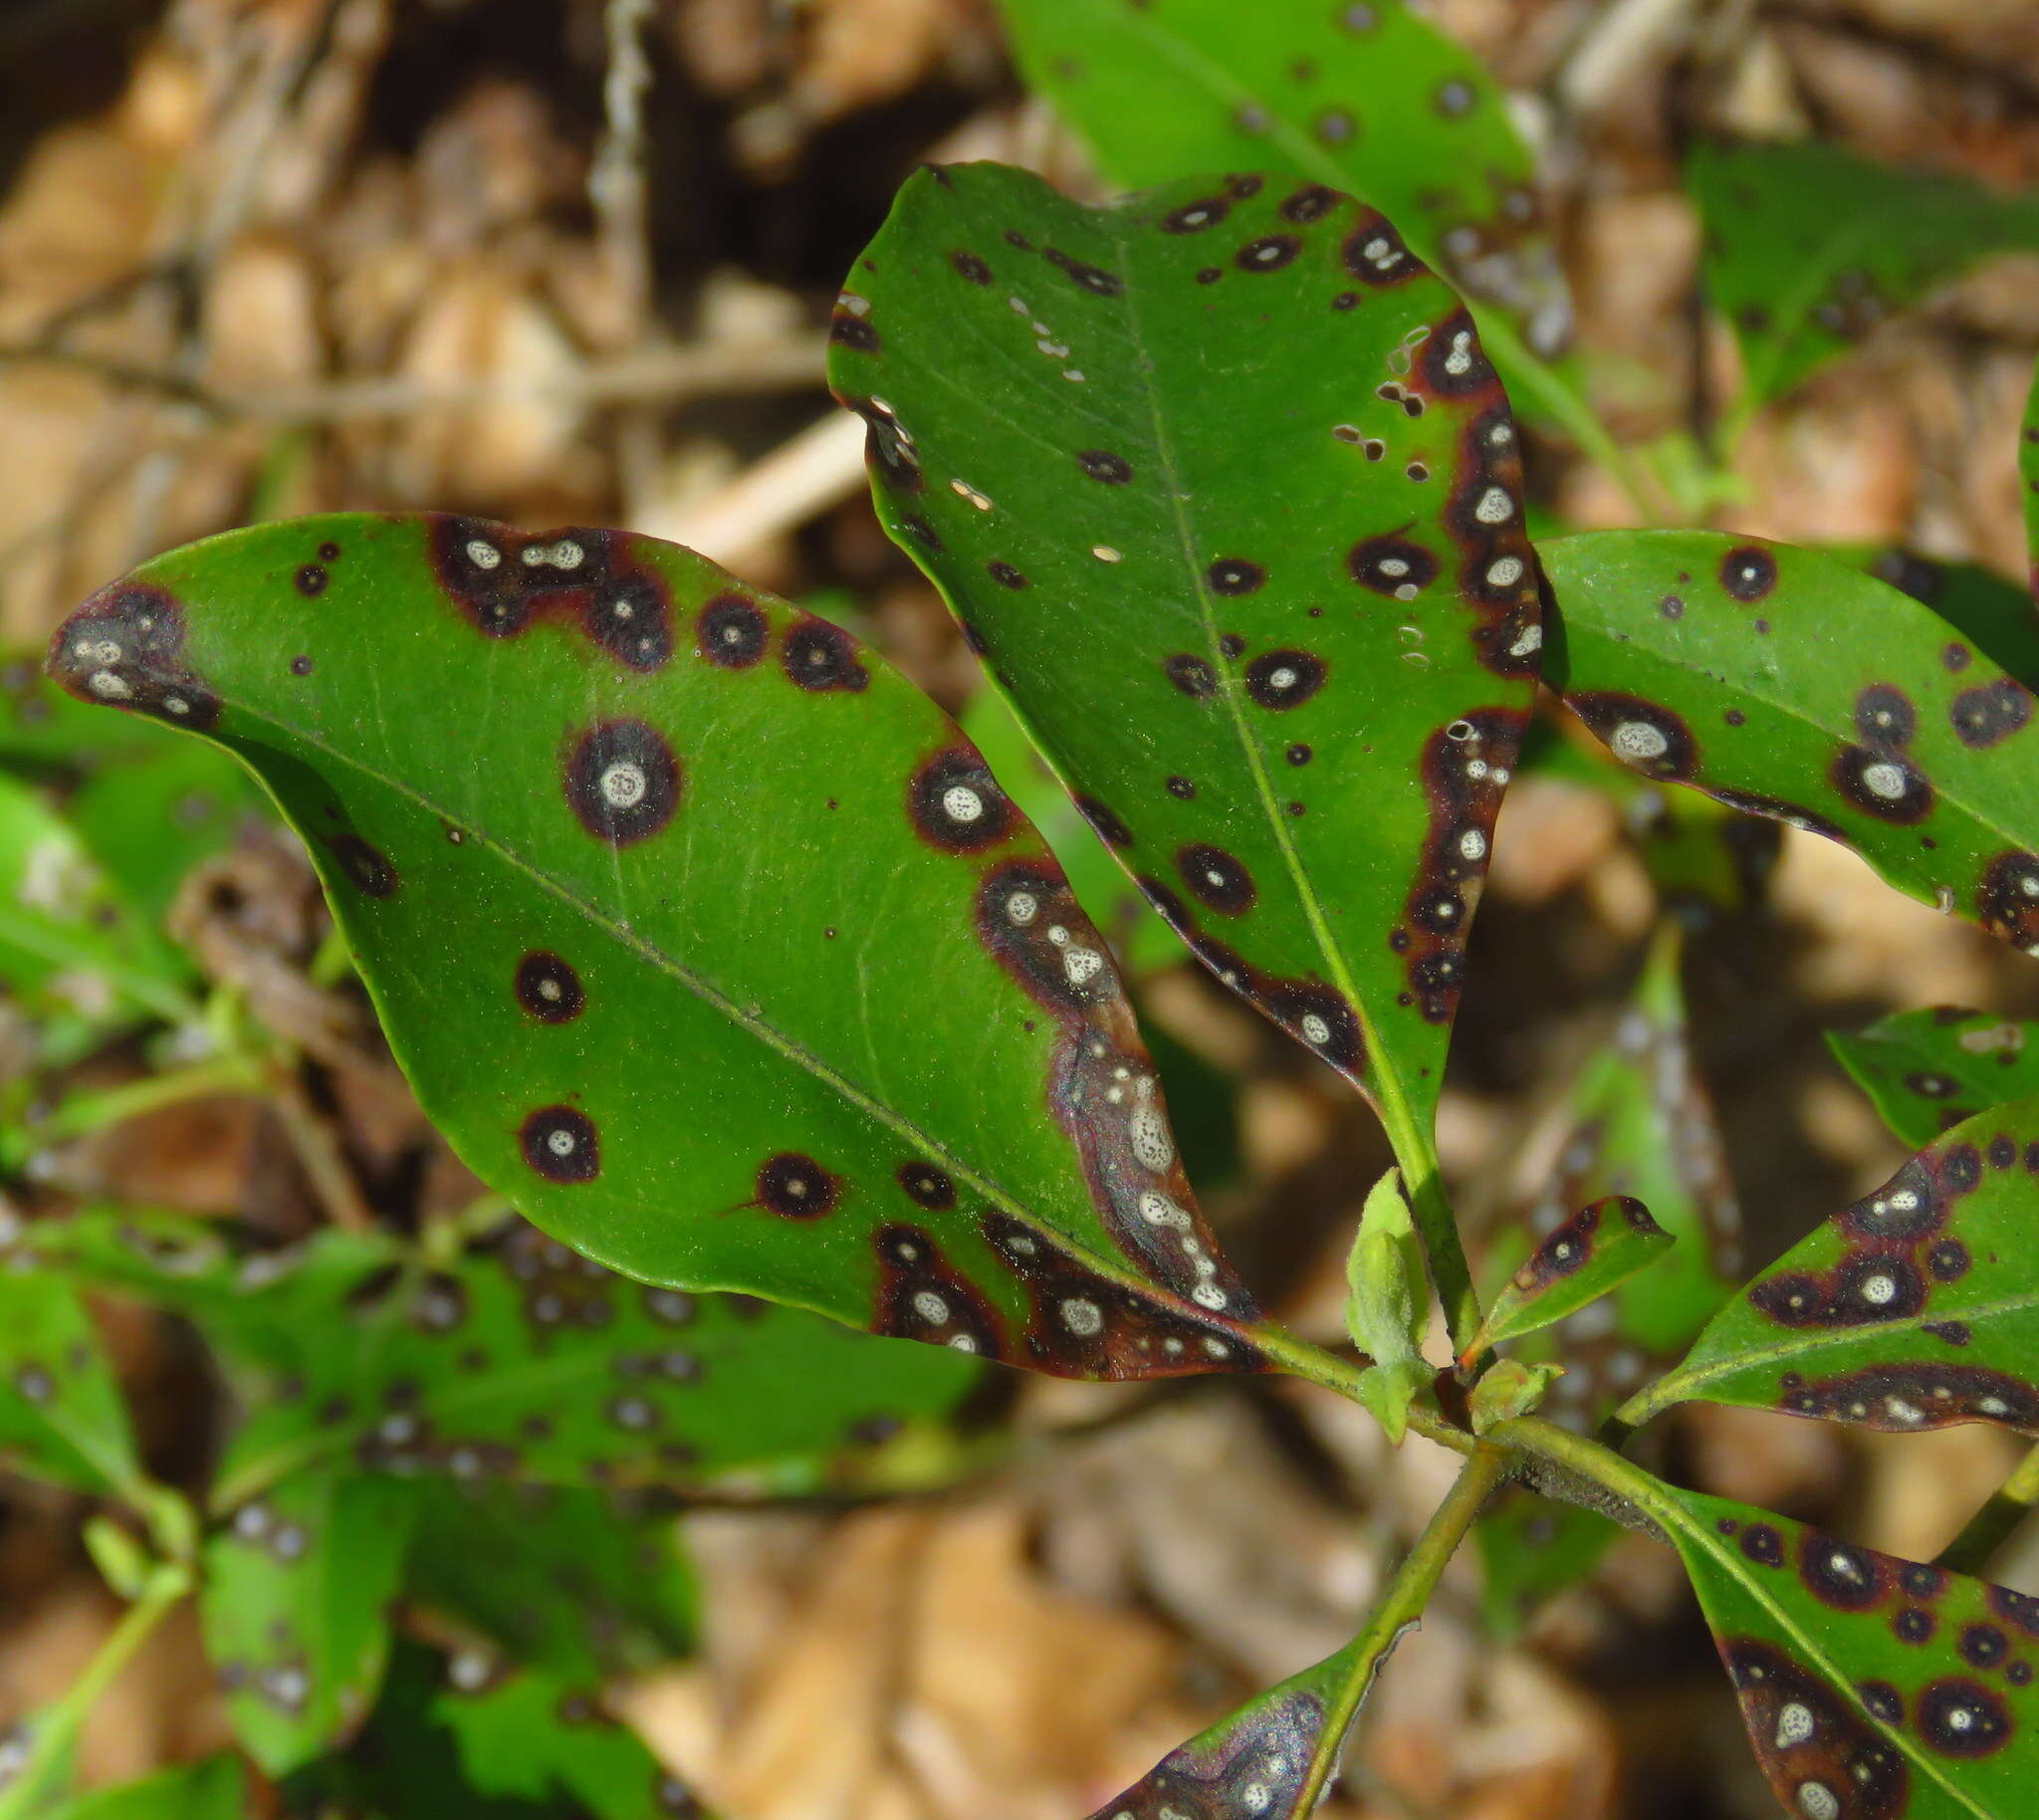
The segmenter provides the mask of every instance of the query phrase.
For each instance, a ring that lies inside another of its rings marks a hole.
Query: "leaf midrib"
[[[1384,1101],[1392,1101],[1403,1124],[1410,1123],[1401,1082],[1385,1056],[1379,1030],[1333,936],[1308,870],[1297,849],[1268,775],[1264,757],[1243,711],[1241,692],[1229,675],[1220,626],[1198,554],[1190,519],[1191,495],[1186,487],[1155,381],[1156,365],[1149,351],[1139,307],[1140,285],[1128,283],[1125,291],[1126,319],[1134,356],[1133,377],[1149,418],[1152,441],[1161,465],[1180,559],[1188,578],[1214,670],[1223,680],[1218,693],[1242,750],[1263,817],[1292,884],[1312,938],[1337,987],[1362,1026],[1366,1066]],[[1121,214],[1106,215],[1104,224],[1123,270],[1132,271],[1133,248]]]

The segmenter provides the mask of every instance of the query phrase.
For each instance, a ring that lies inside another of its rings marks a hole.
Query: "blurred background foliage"
[[[1386,1154],[1368,1115],[1328,1074],[1181,962],[993,703],[926,583],[882,538],[863,491],[860,430],[822,387],[823,323],[842,274],[922,159],[1000,157],[1099,193],[1080,144],[1018,77],[996,11],[976,0],[22,0],[0,9],[0,1725],[52,1708],[114,1627],[119,1542],[172,1527],[158,1483],[210,1509],[206,1557],[228,1592],[164,1625],[97,1704],[78,1742],[85,1781],[105,1784],[240,1742],[254,1810],[458,1811],[451,1778],[495,1777],[484,1812],[681,1811],[689,1789],[745,1820],[1065,1820],[1087,1811],[1251,1691],[1342,1643],[1449,1473],[1433,1452],[1293,1385],[1096,1386],[959,1376],[924,1351],[709,1310],[685,1344],[785,1359],[771,1322],[796,1327],[843,1392],[688,1461],[553,1437],[516,1485],[464,1472],[376,1338],[430,1322],[433,1293],[566,1309],[634,1294],[550,1253],[481,1193],[421,1119],[380,1042],[307,866],[217,755],[68,704],[35,677],[49,628],[85,593],[154,550],[265,516],[446,507],[533,526],[612,523],[686,543],[855,627],[965,719],[1128,960],[1196,1178],[1230,1251],[1272,1308],[1326,1341],[1340,1326],[1343,1251]],[[2038,337],[2039,24],[2029,0],[1435,0],[1419,9],[1495,73],[1535,153],[1578,316],[1578,370],[1661,515],[1840,547],[1915,592],[2029,641],[2014,449]],[[1461,1206],[1516,1260],[1558,1205],[1631,1186],[1771,1256],[1890,1170],[1916,1031],[1828,1050],[1827,1033],[1940,1003],[2039,1016],[2031,968],[1988,938],[1906,901],[1836,846],[1669,796],[1579,747],[1553,717],[1502,815],[1439,1135]],[[1430,1820],[1738,1817],[1771,1811],[1671,1557],[1511,1505],[1377,1692],[1338,1814]],[[1693,1407],[1668,1424],[1665,1464],[1688,1483],[1837,1526],[1853,1539],[1926,1559],[2008,1465],[2003,1438],[1971,1429],[1898,1441],[1759,1415]],[[1635,523],[1612,475],[1544,429],[1529,471],[1540,529]],[[381,1477],[286,1475],[323,1397],[372,1404],[346,1442]],[[330,1710],[293,1700],[274,1622],[315,1626],[358,1697]],[[328,1532],[350,1584],[388,1599],[394,1634],[278,1572]],[[157,1812],[238,1812],[238,1790],[208,1767]],[[64,1406],[88,1413],[65,1434],[40,1419],[60,1360]],[[600,1320],[576,1344],[659,1357]],[[1998,1576],[2039,1591],[2039,1551]]]

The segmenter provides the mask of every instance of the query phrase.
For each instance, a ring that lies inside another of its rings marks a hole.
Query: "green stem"
[[[22,1820],[43,1808],[59,1788],[75,1742],[90,1712],[165,1617],[191,1590],[191,1574],[181,1566],[165,1565],[157,1569],[149,1589],[127,1611],[57,1705],[29,1720],[30,1740],[28,1755],[17,1775],[0,1791],[0,1820]]]
[[[1936,1564],[1953,1572],[1979,1575],[2039,1501],[2039,1447],[2034,1448],[1992,1496],[1939,1555]]]
[[[67,1097],[43,1119],[28,1127],[25,1135],[38,1147],[80,1137],[132,1117],[191,1098],[220,1093],[259,1092],[264,1084],[260,1071],[243,1056],[231,1055],[148,1076],[112,1088],[82,1092]]]
[[[1386,1658],[1406,1631],[1416,1625],[1447,1565],[1506,1470],[1506,1458],[1498,1449],[1477,1445],[1454,1484],[1399,1567],[1358,1635],[1340,1653],[1340,1683],[1327,1708],[1320,1740],[1293,1809],[1297,1814],[1311,1813],[1336,1767],[1348,1731]]]
[[[1302,1380],[1315,1383],[1355,1403],[1363,1403],[1358,1387],[1367,1362],[1348,1360],[1271,1325],[1253,1332],[1254,1341],[1277,1369]],[[1473,1435],[1420,1404],[1412,1405],[1407,1414],[1408,1430],[1461,1454],[1471,1454],[1475,1446]]]

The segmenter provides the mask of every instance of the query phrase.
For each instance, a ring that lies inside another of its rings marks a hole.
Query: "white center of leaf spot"
[[[629,808],[642,801],[648,789],[648,780],[642,768],[630,761],[617,761],[603,771],[597,783],[600,795],[609,806],[619,809]]]
[[[942,806],[945,813],[951,820],[960,823],[969,823],[980,819],[986,810],[983,799],[976,791],[965,786],[957,785],[946,790],[942,798]]]

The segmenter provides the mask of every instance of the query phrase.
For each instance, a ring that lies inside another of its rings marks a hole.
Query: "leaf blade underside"
[[[1767,1269],[1713,1318],[1681,1365],[1623,1409],[1623,1420],[1639,1421],[1671,1404],[1696,1398],[1909,1434],[1978,1420],[2039,1437],[2039,1288],[2030,1280],[2027,1240],[2039,1169],[2039,1100],[2028,1099],[1984,1112],[1923,1149],[1881,1188],[1835,1215]]]
[[[1320,186],[1253,178],[1182,183],[1099,210],[1069,202],[1024,172],[966,165],[913,178],[838,306],[830,384],[866,421],[879,517],[943,591],[993,676],[1125,865],[1209,969],[1371,1094],[1390,1122],[1427,1135],[1463,970],[1463,945],[1533,685],[1540,624],[1508,407],[1465,313],[1381,218]],[[1002,405],[983,404],[994,373]]]
[[[1895,887],[2031,951],[2039,945],[2039,773],[2020,759],[2032,746],[2032,689],[1914,598],[1824,554],[1704,531],[1584,533],[1538,546],[1558,605],[1545,666],[1552,686],[1616,757],[1657,780],[1687,784],[1732,806],[1822,833],[1852,847]]]
[[[392,1042],[426,1109],[477,1173],[581,1251],[649,1281],[750,1290],[863,1325],[1069,1375],[1137,1375],[1257,1366],[1252,1299],[1219,1256],[1179,1165],[1157,1084],[1111,963],[1039,842],[951,721],[838,627],[771,600],[676,546],[592,529],[528,536],[480,521],[433,516],[284,521],[172,552],[94,597],[52,641],[52,671],[75,693],[205,733],[251,764],[308,841]]]

